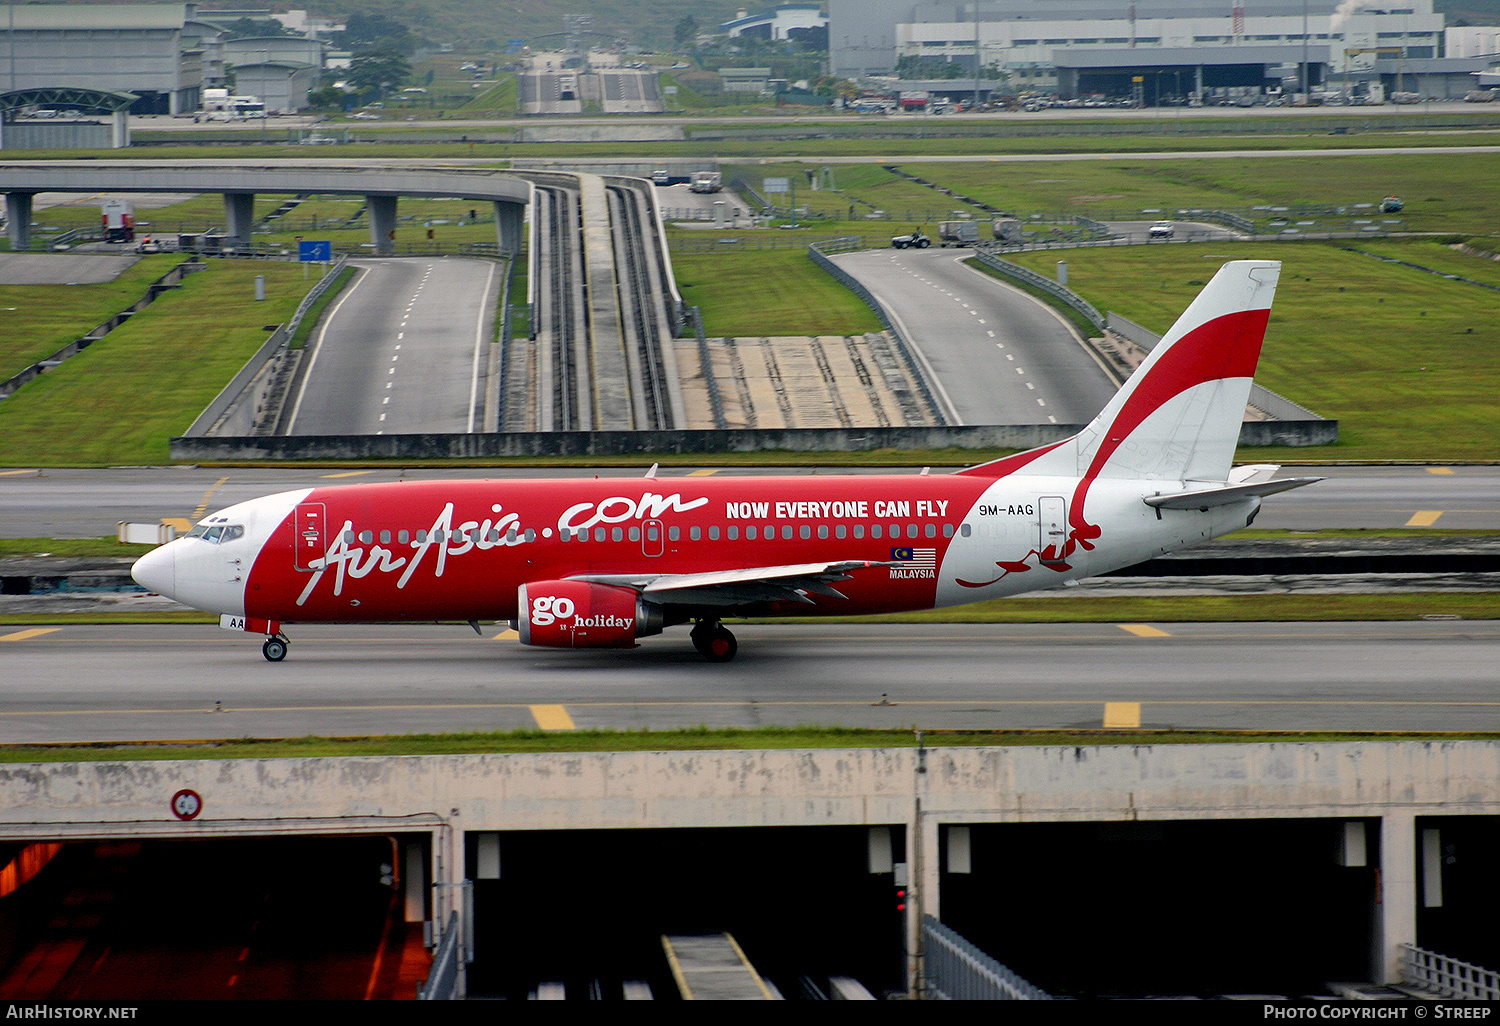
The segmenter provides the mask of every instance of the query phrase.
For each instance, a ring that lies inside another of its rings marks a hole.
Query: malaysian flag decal
[[[899,579],[920,578],[935,578],[937,565],[935,548],[891,547],[890,552],[890,559],[902,565],[890,568],[890,577]]]

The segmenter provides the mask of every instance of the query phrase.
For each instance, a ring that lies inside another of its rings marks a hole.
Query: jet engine
[[[526,583],[520,587],[518,596],[519,614],[517,626],[521,642],[528,645],[569,648],[592,647],[631,647],[636,638],[662,633],[665,618],[662,607],[648,601],[633,589],[580,581],[553,580]]]

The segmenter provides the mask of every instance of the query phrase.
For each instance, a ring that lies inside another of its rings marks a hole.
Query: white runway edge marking
[[[485,287],[485,303],[481,303],[480,314],[476,326],[473,364],[471,376],[471,388],[467,429],[470,434],[475,431],[476,408],[478,400],[479,379],[481,367],[481,357],[484,350],[485,320],[484,313],[492,285],[495,271],[495,264],[491,261]]]
[[[317,335],[317,341],[313,348],[312,355],[303,376],[305,380],[309,377],[320,353],[322,344],[329,327],[337,317],[342,306],[358,289],[368,276],[365,268],[356,268],[358,275],[351,286],[347,289],[324,319]],[[303,393],[300,389],[292,414],[287,426],[287,434],[292,434],[299,414]]]

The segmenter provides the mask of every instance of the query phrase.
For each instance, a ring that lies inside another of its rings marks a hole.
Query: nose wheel
[[[283,661],[288,651],[289,641],[283,636],[279,634],[268,638],[264,643],[262,651],[265,659],[271,662],[278,662]]]
[[[734,635],[717,621],[700,621],[692,630],[690,637],[695,649],[710,662],[727,662],[733,659],[737,651],[737,642]]]

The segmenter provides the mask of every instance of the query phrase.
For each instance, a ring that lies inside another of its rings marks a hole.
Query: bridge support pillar
[[[395,248],[396,218],[398,200],[397,196],[366,196],[367,210],[370,224],[371,240],[374,246],[376,255],[385,256],[393,255]]]
[[[498,200],[493,202],[497,229],[497,247],[499,255],[503,257],[514,257],[520,254],[524,227],[524,208],[522,204]]]
[[[1417,887],[1416,872],[1416,827],[1414,813],[1402,811],[1386,811],[1380,821],[1380,920],[1377,934],[1379,947],[1374,983],[1399,983],[1402,978],[1402,944],[1416,944]]]
[[[225,192],[223,196],[226,224],[226,241],[237,250],[250,250],[253,245],[252,231],[254,216],[254,205],[255,193],[233,193]]]
[[[12,251],[24,251],[29,249],[30,229],[34,192],[11,192],[6,194],[6,210],[7,232]]]

